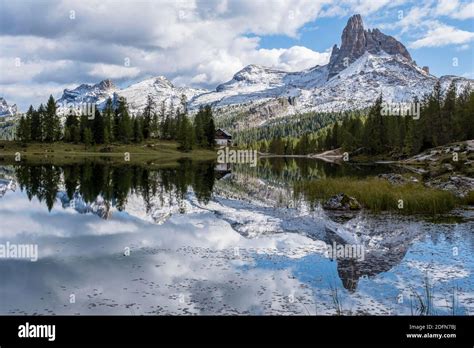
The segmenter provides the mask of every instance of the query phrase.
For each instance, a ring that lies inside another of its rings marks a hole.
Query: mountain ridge
[[[419,98],[431,92],[437,81],[441,82],[443,91],[454,80],[459,90],[469,85],[474,88],[474,80],[452,75],[437,77],[430,74],[427,70],[416,65],[407,49],[401,42],[377,29],[365,29],[361,16],[357,14],[350,17],[341,35],[341,48],[334,44],[328,64],[294,72],[289,72],[255,64],[249,64],[234,74],[231,80],[220,84],[213,90],[185,87],[176,87],[164,76],[151,77],[122,89],[118,88],[108,79],[93,85],[81,85],[71,90],[65,89],[58,102],[95,102],[102,108],[108,96],[115,100],[118,96],[125,97],[132,113],[142,111],[146,104],[146,98],[150,94],[158,107],[162,103],[178,105],[182,94],[186,95],[190,112],[194,112],[204,105],[209,105],[219,110],[218,117],[224,117],[238,113],[248,114],[253,121],[247,124],[243,122],[242,126],[257,126],[277,117],[307,112],[335,112],[367,108],[381,93],[388,102],[401,102],[412,101],[415,96]]]

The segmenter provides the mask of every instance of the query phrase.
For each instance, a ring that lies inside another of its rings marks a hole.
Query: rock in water
[[[329,210],[360,210],[361,206],[359,202],[353,197],[351,197],[343,193],[341,193],[337,195],[330,198],[323,204],[323,208]]]

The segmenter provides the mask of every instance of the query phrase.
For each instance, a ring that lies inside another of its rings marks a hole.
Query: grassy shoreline
[[[129,161],[126,163],[147,162],[156,162],[160,163],[173,162],[182,158],[189,158],[195,160],[213,160],[217,156],[215,151],[208,149],[195,149],[189,152],[183,152],[178,150],[178,143],[170,141],[149,141],[138,144],[122,144],[94,145],[87,147],[80,144],[73,144],[61,142],[53,143],[30,143],[24,144],[20,142],[12,141],[0,141],[0,160],[7,161],[14,161],[17,153],[20,153],[22,161],[41,163],[49,163],[53,162],[59,164],[74,162],[83,159],[90,159],[121,163],[125,162],[125,154],[129,153]]]
[[[438,214],[448,212],[455,208],[470,203],[465,200],[458,198],[450,192],[438,189],[429,188],[424,186],[420,183],[410,183],[399,185],[392,184],[383,179],[375,177],[369,177],[362,179],[345,177],[343,178],[329,178],[297,183],[294,187],[296,196],[301,195],[310,201],[314,202],[319,201],[323,202],[332,196],[336,195],[343,192],[349,196],[355,197],[364,208],[374,212],[390,211],[404,214]]]

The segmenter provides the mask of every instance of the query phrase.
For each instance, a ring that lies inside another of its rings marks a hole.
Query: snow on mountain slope
[[[326,80],[327,76],[327,68],[318,66],[304,71],[290,73],[270,68],[257,65],[249,65],[235,74],[232,80],[218,86],[215,92],[211,92],[200,95],[191,100],[190,106],[191,110],[197,108],[201,105],[210,104],[217,108],[225,107],[231,105],[242,104],[278,98],[293,100],[292,98],[299,97],[302,93],[301,89],[312,89],[322,86]]]
[[[371,105],[380,93],[389,102],[412,101],[415,96],[420,97],[431,92],[438,78],[417,66],[404,46],[394,38],[384,34],[377,30],[365,30],[360,15],[355,15],[349,19],[341,37],[342,45],[340,49],[335,45],[329,63],[324,66],[319,66],[300,72],[289,73],[260,66],[250,65],[241,70],[229,81],[217,87],[215,91],[194,98],[191,104],[191,110],[202,104],[211,104],[220,110],[220,116],[240,112],[247,112],[253,123],[262,124],[269,118],[288,115],[299,112],[316,111],[331,112],[365,108]],[[459,93],[468,83],[474,88],[474,80],[452,76],[444,76],[439,79],[444,91],[455,80]],[[282,107],[275,107],[274,99],[279,99]]]
[[[111,80],[105,80],[93,85],[83,84],[72,90],[65,89],[61,98],[56,101],[60,104],[77,103],[89,103],[100,104],[104,103],[107,98],[112,95],[120,89],[114,85]]]
[[[132,85],[124,89],[117,92],[118,95],[126,98],[130,109],[132,113],[142,111],[146,105],[148,95],[151,95],[158,108],[163,101],[167,104],[173,103],[177,107],[180,103],[181,95],[185,95],[188,101],[195,96],[206,92],[206,90],[183,87],[175,87],[169,80],[162,76],[151,78]]]
[[[320,88],[314,89],[306,99],[301,101],[303,107],[310,110],[323,111],[342,111],[348,109],[358,109],[370,106],[381,92],[386,101],[393,102],[412,101],[415,96],[420,97],[431,92],[438,79],[434,76],[430,75],[402,57],[389,55],[383,51],[377,55],[366,52],[348,67],[332,78]],[[467,79],[457,81],[460,85],[465,86]],[[446,78],[446,88],[452,79]]]
[[[361,15],[354,15],[349,19],[341,37],[341,49],[334,45],[329,63],[299,72],[288,72],[258,65],[249,65],[235,74],[231,80],[220,85],[213,91],[183,87],[176,87],[164,77],[155,77],[134,84],[124,89],[118,89],[108,79],[92,86],[82,85],[73,90],[65,90],[60,101],[97,102],[101,108],[107,97],[122,96],[126,98],[132,112],[142,111],[145,106],[148,94],[152,96],[158,108],[162,101],[178,105],[182,94],[186,95],[190,112],[194,112],[201,106],[210,104],[217,110],[216,117],[227,117],[244,114],[246,127],[258,126],[273,118],[309,111],[341,111],[369,107],[381,93],[387,102],[412,101],[415,96],[420,98],[431,92],[438,79],[444,91],[455,80],[459,93],[468,83],[474,88],[474,80],[453,76],[434,77],[426,70],[418,67],[403,44],[392,37],[381,33],[378,29],[368,30],[364,29]]]
[[[11,105],[7,103],[7,101],[2,97],[0,97],[0,117],[6,117],[15,115],[18,112],[16,104]]]
[[[175,87],[169,80],[162,76],[158,76],[131,85],[123,89],[118,88],[109,80],[105,80],[93,85],[84,84],[74,89],[70,90],[66,89],[61,97],[58,101],[59,104],[68,103],[76,104],[83,103],[93,103],[98,105],[101,110],[105,105],[106,100],[110,97],[115,103],[119,96],[126,98],[131,113],[141,112],[145,107],[148,95],[151,95],[157,107],[164,101],[168,104],[172,102],[176,105],[179,105],[181,96],[185,95],[188,100],[199,94],[206,92],[206,90],[181,87]]]

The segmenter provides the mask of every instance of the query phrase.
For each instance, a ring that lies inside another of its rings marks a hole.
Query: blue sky
[[[258,64],[289,71],[296,71],[328,63],[331,46],[339,44],[342,31],[349,17],[354,14],[361,14],[366,28],[376,28],[399,39],[406,47],[420,66],[429,65],[431,73],[437,76],[451,74],[474,78],[473,57],[474,33],[474,3],[470,0],[270,0],[145,0],[141,1],[121,0],[0,0],[0,95],[10,103],[17,103],[22,111],[30,104],[36,105],[45,101],[50,93],[59,98],[65,88],[73,88],[82,83],[94,84],[108,78],[121,87],[146,78],[163,75],[176,85],[214,89],[218,84],[228,81],[238,71],[249,64]]]
[[[365,28],[382,28],[388,24],[388,28],[381,29],[384,33],[395,37],[407,47],[413,59],[421,66],[429,66],[431,73],[437,76],[448,75],[458,75],[474,79],[474,48],[471,39],[462,44],[453,43],[440,46],[427,46],[418,48],[410,47],[410,43],[423,35],[423,31],[405,32],[397,28],[390,28],[390,25],[398,20],[399,12],[409,13],[412,4],[404,4],[385,11],[377,12],[364,18]],[[262,48],[289,48],[295,45],[305,46],[315,51],[323,51],[335,44],[340,45],[341,33],[347,21],[347,16],[336,16],[338,17],[319,18],[304,25],[298,32],[298,37],[292,37],[284,35],[269,35],[261,37],[260,43]],[[469,18],[460,20],[451,18],[447,16],[438,16],[438,20],[445,24],[466,32],[474,32],[474,14]],[[458,64],[453,64],[455,57]]]

